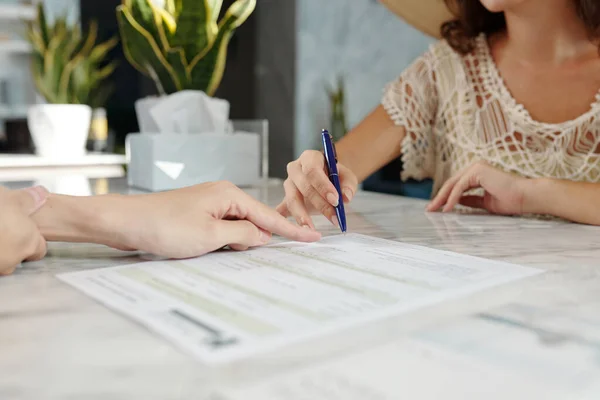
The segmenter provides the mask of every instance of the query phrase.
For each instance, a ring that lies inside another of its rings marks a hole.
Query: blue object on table
[[[337,168],[337,156],[332,138],[327,130],[323,129],[322,132],[322,139],[324,151],[329,178],[332,183],[335,187],[338,193],[338,204],[335,208],[337,217],[341,231],[345,233],[347,229],[346,224],[346,220],[343,197]]]
[[[400,176],[403,166],[401,159],[397,158],[367,178],[363,183],[363,190],[368,191],[387,194],[397,195],[414,198],[424,199],[428,200],[431,196],[433,184],[432,179],[427,179],[420,181],[413,180],[401,181]]]

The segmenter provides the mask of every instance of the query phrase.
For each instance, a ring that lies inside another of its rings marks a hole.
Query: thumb
[[[270,241],[271,237],[270,233],[259,228],[252,223],[246,220],[239,220],[235,221],[227,220],[217,221],[216,234],[220,247],[228,245],[237,250],[241,250],[266,244]]]
[[[45,203],[49,195],[49,193],[44,187],[40,186],[36,186],[20,190],[16,192],[17,198],[18,203],[21,208],[27,215],[31,215],[40,209]]]

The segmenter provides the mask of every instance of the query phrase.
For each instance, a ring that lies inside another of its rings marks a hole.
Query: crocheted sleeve
[[[402,180],[411,178],[419,180],[433,177],[435,169],[435,138],[433,129],[437,111],[438,97],[436,86],[436,77],[433,67],[433,53],[429,51],[419,58],[402,73],[398,78],[387,85],[382,100],[382,105],[396,125],[404,127],[407,132],[402,143],[402,159],[403,163]]]

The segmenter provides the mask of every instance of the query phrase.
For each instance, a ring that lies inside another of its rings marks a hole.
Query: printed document
[[[222,387],[215,391],[221,400],[394,400],[408,398],[423,400],[450,400],[483,399],[489,400],[524,399],[562,400],[567,399],[590,400],[600,398],[600,303],[576,303],[565,307],[562,301],[559,307],[514,303],[480,314],[455,320],[434,328],[416,332],[385,344],[306,367],[234,387]]]
[[[283,348],[337,335],[346,336],[343,332],[373,331],[378,324],[421,309],[541,273],[541,270],[355,234],[327,237],[316,243],[281,243],[244,252],[218,252],[194,259],[182,260],[154,261],[130,265],[62,274],[59,278],[109,307],[132,318],[167,338],[177,346],[207,364],[222,364],[254,356],[269,354],[280,355]]]

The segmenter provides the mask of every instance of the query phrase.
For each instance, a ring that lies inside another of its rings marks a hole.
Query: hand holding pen
[[[340,226],[337,215],[340,203],[340,193],[330,179],[326,159],[324,152],[310,150],[304,152],[298,159],[287,165],[288,177],[284,183],[285,197],[277,209],[283,216],[293,216],[298,224],[313,229],[315,228],[310,214],[322,214],[336,226]],[[358,186],[357,178],[342,162],[336,165],[343,202],[347,203],[351,201],[355,194]],[[321,139],[326,131],[321,133]]]

